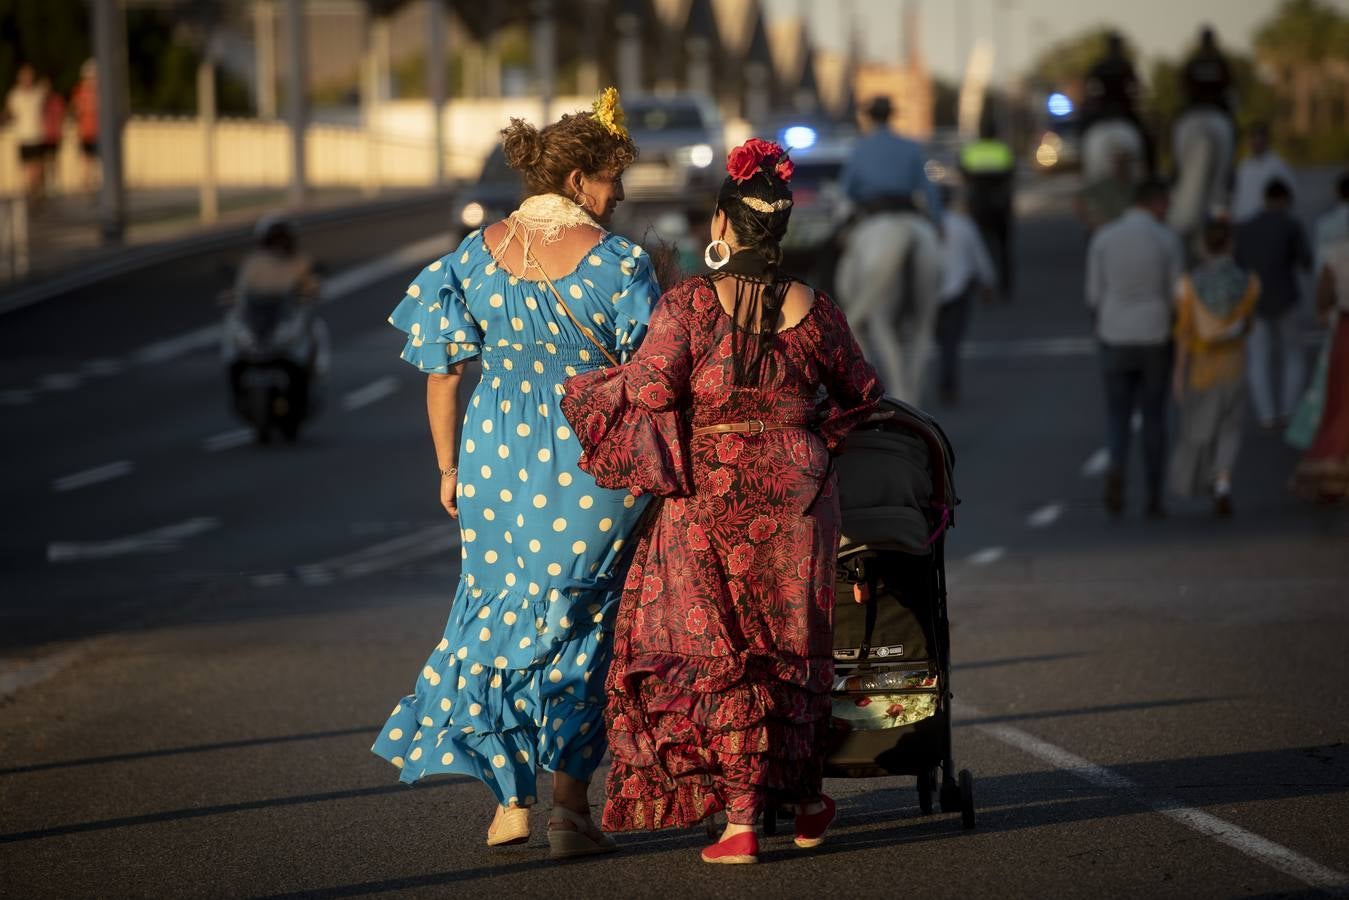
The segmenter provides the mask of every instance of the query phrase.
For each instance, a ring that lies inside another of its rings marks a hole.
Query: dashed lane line
[[[1102,475],[1109,469],[1110,456],[1107,448],[1102,447],[1093,452],[1084,462],[1081,468],[1081,475],[1085,478],[1094,478]]]
[[[343,408],[349,412],[377,402],[395,393],[398,388],[398,381],[392,376],[386,375],[363,387],[352,391],[346,394],[343,399]]]
[[[1064,510],[1063,503],[1049,503],[1035,510],[1027,518],[1027,525],[1033,528],[1043,528],[1053,524],[1061,517]]]
[[[998,546],[993,546],[978,551],[968,557],[967,562],[972,565],[979,566],[989,565],[998,561],[1006,555],[1006,551],[1004,547]]]
[[[251,579],[252,586],[260,588],[278,587],[297,582],[309,586],[323,586],[337,581],[353,579],[408,564],[432,556],[448,553],[460,545],[458,524],[450,523],[419,529],[409,534],[377,543],[349,554],[345,554],[315,563],[298,566],[287,572],[272,572],[255,575]]]
[[[218,527],[220,521],[212,517],[197,517],[186,521],[125,537],[101,541],[76,542],[70,541],[48,543],[47,557],[48,563],[66,563],[90,560],[98,560],[130,555],[173,551],[178,549],[183,541],[201,535]]]
[[[202,446],[206,452],[220,452],[248,444],[254,439],[254,432],[247,428],[239,428],[211,436],[204,440]]]
[[[135,468],[130,460],[119,460],[99,466],[53,479],[52,489],[57,492],[66,492],[94,485],[129,475]]]
[[[1170,798],[1151,796],[1135,781],[1106,767],[1101,766],[1010,725],[985,723],[973,727],[1038,759],[1100,788],[1124,795],[1157,813],[1331,896],[1349,896],[1349,876],[1228,821]],[[964,704],[957,706],[959,716],[966,718],[980,716],[979,712]]]

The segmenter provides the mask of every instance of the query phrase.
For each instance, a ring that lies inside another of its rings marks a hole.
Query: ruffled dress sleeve
[[[653,310],[661,293],[650,256],[638,245],[622,241],[614,249],[619,255],[620,289],[614,297],[614,344],[610,349],[621,362],[627,362],[645,337]]]
[[[447,374],[449,366],[480,355],[483,333],[468,308],[453,260],[467,260],[470,251],[462,248],[428,265],[414,280],[387,321],[409,335],[400,357],[427,374]],[[465,247],[474,237],[476,233],[465,239]]]
[[[651,317],[645,338],[626,364],[576,375],[566,381],[561,406],[583,449],[578,465],[603,487],[666,496],[686,496],[693,491],[688,451],[689,427],[686,411],[692,360],[686,298],[676,289],[661,299]]]
[[[821,378],[828,395],[822,406],[818,430],[831,452],[837,452],[849,432],[860,424],[875,411],[884,394],[884,389],[875,370],[866,360],[844,314],[831,298],[821,292],[815,303],[823,305],[819,319],[821,357]]]

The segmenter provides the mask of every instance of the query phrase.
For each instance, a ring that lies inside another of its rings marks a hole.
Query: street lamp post
[[[535,0],[534,7],[535,20],[534,24],[533,49],[536,66],[536,77],[541,106],[541,125],[548,122],[555,88],[555,31],[554,12],[552,0]]]
[[[298,208],[306,200],[306,84],[307,78],[305,21],[303,0],[286,0],[286,16],[289,50],[289,65],[287,95],[287,118],[289,122],[291,153],[291,175],[289,191],[289,204]]]
[[[125,114],[122,91],[121,62],[124,58],[125,31],[120,20],[122,14],[121,5],[113,0],[93,0],[92,7],[95,58],[97,69],[99,124],[99,152],[101,176],[99,220],[102,238],[105,244],[119,244],[123,239],[126,217],[122,143]]]
[[[434,160],[434,184],[439,187],[445,183],[445,147],[444,120],[446,95],[445,72],[445,21],[443,0],[426,0],[428,23],[428,88],[432,117],[432,145]]]

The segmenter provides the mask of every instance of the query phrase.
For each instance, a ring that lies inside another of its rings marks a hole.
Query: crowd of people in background
[[[1349,403],[1344,385],[1349,374],[1349,340],[1341,336],[1345,293],[1349,288],[1349,174],[1338,180],[1339,205],[1318,223],[1313,243],[1294,211],[1295,179],[1291,167],[1272,149],[1268,127],[1258,122],[1246,131],[1248,153],[1233,173],[1230,165],[1236,130],[1229,101],[1231,74],[1211,32],[1205,31],[1183,74],[1188,100],[1173,136],[1174,183],[1155,178],[1156,153],[1136,111],[1137,79],[1117,37],[1088,76],[1084,142],[1084,187],[1078,208],[1089,233],[1085,301],[1093,311],[1102,364],[1110,461],[1103,498],[1110,513],[1118,516],[1126,506],[1126,473],[1134,416],[1141,416],[1147,515],[1164,516],[1167,488],[1180,497],[1211,496],[1218,516],[1232,515],[1232,478],[1248,402],[1263,433],[1279,433],[1308,452],[1293,481],[1300,494],[1325,501],[1349,498]],[[1331,331],[1309,384],[1302,330],[1303,279],[1310,274],[1315,281],[1318,313]],[[1179,436],[1167,462],[1168,393],[1179,409]]]
[[[82,66],[79,79],[67,96],[54,87],[50,78],[37,72],[31,64],[23,64],[17,70],[15,82],[6,95],[4,120],[14,133],[25,193],[30,202],[40,204],[48,193],[48,186],[54,181],[61,148],[66,137],[68,124],[72,119],[82,161],[82,183],[86,191],[93,189],[97,181],[99,124],[96,67],[91,59]]]

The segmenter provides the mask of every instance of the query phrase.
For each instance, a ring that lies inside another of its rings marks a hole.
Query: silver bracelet
[[[451,467],[438,469],[442,477],[449,477],[457,475],[458,468],[453,466]]]

